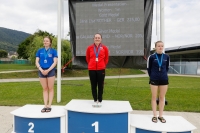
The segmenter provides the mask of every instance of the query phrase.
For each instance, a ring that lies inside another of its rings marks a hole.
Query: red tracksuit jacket
[[[95,44],[92,44],[88,46],[86,52],[86,60],[88,64],[88,70],[101,70],[105,69],[109,59],[109,52],[107,46],[106,46],[103,44],[99,44],[99,45],[97,48]],[[94,51],[94,46],[97,54],[98,52],[98,47],[100,47],[99,53],[98,56],[98,61],[96,61],[96,55]]]

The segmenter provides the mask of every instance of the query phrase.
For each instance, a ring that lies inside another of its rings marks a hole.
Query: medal
[[[44,48],[44,56],[45,58],[44,63],[47,63],[47,57],[50,56],[50,48],[46,51]],[[51,54],[51,56],[52,56],[52,55]]]
[[[95,61],[98,62],[98,57],[100,50],[101,45],[100,43],[96,52],[96,49],[94,45],[94,52],[96,56],[96,57]]]
[[[157,54],[156,52],[156,56],[159,68],[159,71],[161,71],[162,62],[163,58],[163,53],[161,56],[161,60],[159,62],[159,59],[157,55]]]

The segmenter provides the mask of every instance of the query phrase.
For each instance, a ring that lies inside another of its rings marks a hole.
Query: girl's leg
[[[97,75],[98,79],[97,77],[98,81],[97,80],[98,83],[98,101],[101,102],[102,102],[103,94],[104,84],[105,74],[105,70],[100,70],[96,73],[99,73]]]
[[[48,82],[48,88],[49,90],[48,89],[49,93],[49,102],[48,107],[51,107],[54,95],[54,86],[55,76],[51,76],[53,77],[49,77],[47,78]]]
[[[160,86],[159,87],[159,92],[160,90],[159,99],[159,117],[162,117],[163,116],[163,112],[165,104],[165,97],[168,87],[168,85],[162,85]]]
[[[95,103],[97,100],[97,72],[93,70],[89,70],[89,76],[91,85],[92,95]]]
[[[43,98],[45,107],[47,107],[48,99],[48,85],[47,78],[39,78],[40,80],[41,86],[42,84],[43,92]]]
[[[152,96],[151,103],[154,117],[157,117],[157,112],[156,111],[157,105],[156,101],[157,97],[158,86],[152,85],[150,85]]]

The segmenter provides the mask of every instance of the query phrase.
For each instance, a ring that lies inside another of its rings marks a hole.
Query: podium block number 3
[[[97,132],[99,132],[99,122],[97,121],[95,122],[91,125],[95,127],[95,132],[99,133]]]
[[[34,133],[33,127],[34,129],[34,123],[31,122],[27,125],[30,126],[29,131],[28,129],[28,133]]]

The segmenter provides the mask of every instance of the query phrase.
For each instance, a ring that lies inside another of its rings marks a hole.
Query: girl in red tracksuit
[[[94,105],[92,106],[101,106],[103,92],[105,75],[105,69],[109,59],[109,53],[108,49],[105,45],[101,43],[102,39],[102,35],[98,33],[94,35],[94,43],[88,46],[86,52],[86,60],[88,64],[89,75],[90,79],[92,94],[94,101]],[[98,93],[97,90],[97,84],[98,86]]]

